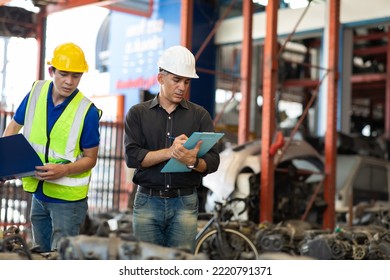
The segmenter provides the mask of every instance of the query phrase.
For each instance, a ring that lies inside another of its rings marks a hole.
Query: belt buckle
[[[162,198],[172,198],[172,195],[169,194],[171,190],[163,189],[165,190],[159,190],[159,196]]]

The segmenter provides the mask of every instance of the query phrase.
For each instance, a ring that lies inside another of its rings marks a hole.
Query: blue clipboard
[[[203,142],[198,153],[198,157],[201,157],[209,151],[224,135],[224,133],[206,132],[194,132],[186,141],[183,146],[188,149],[193,149],[198,141],[202,140]],[[163,168],[161,171],[162,173],[177,172],[189,172],[192,170],[188,168],[187,169],[186,165],[177,160],[178,159],[171,158]]]
[[[30,176],[34,176],[35,166],[43,166],[43,163],[38,155],[31,145],[24,136],[23,134],[9,135],[11,136],[0,137],[0,180],[8,180],[21,178]]]

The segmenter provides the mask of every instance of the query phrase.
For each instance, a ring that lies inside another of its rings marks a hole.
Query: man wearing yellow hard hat
[[[36,168],[35,176],[23,178],[23,189],[33,194],[30,219],[31,217],[34,251],[48,252],[57,250],[59,241],[62,237],[78,235],[88,209],[87,198],[92,168],[96,165],[100,138],[99,131],[99,120],[102,112],[87,98],[77,89],[84,72],[88,72],[88,66],[82,49],[73,43],[64,43],[55,48],[52,59],[48,62],[50,75],[53,80],[41,80],[35,81],[30,91],[25,97],[17,109],[13,118],[5,130],[3,137],[19,133],[23,127],[23,134],[31,144],[45,164]]]

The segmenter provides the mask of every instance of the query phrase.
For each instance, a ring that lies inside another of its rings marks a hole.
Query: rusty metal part
[[[205,255],[201,254],[196,256],[190,253],[178,249],[159,246],[151,243],[143,242],[134,239],[131,235],[119,237],[113,234],[108,237],[90,236],[81,235],[74,237],[68,237],[63,239],[60,244],[58,252],[58,259],[65,260],[181,260],[208,259]]]

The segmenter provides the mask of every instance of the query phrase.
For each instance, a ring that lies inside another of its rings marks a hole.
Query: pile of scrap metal
[[[135,239],[131,235],[127,236],[123,235],[118,237],[116,234],[110,234],[109,238],[105,237],[80,235],[75,237],[64,238],[61,243],[58,253],[58,259],[65,260],[181,260],[208,259],[205,255],[202,254],[194,256],[193,254],[178,249],[159,246],[152,243],[142,242]]]
[[[87,215],[83,225],[82,226],[80,233],[84,235],[93,235],[103,237],[109,237],[110,233],[115,232],[119,235],[120,234],[128,234],[132,232],[132,214],[128,211],[108,211],[110,212],[95,214],[97,215]]]
[[[164,247],[149,243],[137,240],[132,233],[132,216],[129,211],[121,212],[113,211],[91,217],[88,215],[81,232],[80,236],[63,238],[58,251],[58,259],[67,260],[148,260],[152,259],[157,260],[176,260],[199,259],[207,259],[206,256],[201,254],[196,256],[188,252],[178,249]]]
[[[371,226],[344,228],[337,229],[334,233],[323,233],[319,232],[313,233],[308,233],[308,235],[302,242],[299,248],[302,255],[310,256],[317,259],[330,260],[390,260],[390,231],[378,226],[372,225]]]
[[[34,258],[29,248],[27,243],[17,227],[10,227],[3,232],[0,232],[0,260],[30,260]]]
[[[312,226],[305,221],[295,220],[291,220],[280,224],[263,223],[259,224],[258,228],[255,233],[254,242],[260,253],[274,253],[272,252],[285,253],[294,256],[300,255],[299,249],[299,245],[302,241],[304,237],[307,230],[312,230]]]
[[[77,236],[61,238],[58,251],[41,253],[29,248],[25,240],[16,227],[6,231],[0,239],[0,259],[9,260],[79,260],[179,260],[202,259],[207,259],[206,255],[200,254],[195,256],[191,253],[175,248],[168,248],[137,240],[129,230],[129,224],[128,213],[118,213],[112,218],[111,214],[104,218],[92,218],[88,217],[82,234]]]
[[[261,260],[266,254],[268,259],[279,259],[282,253],[290,256],[294,258],[307,257],[311,259],[328,260],[390,260],[390,230],[385,224],[373,224],[365,226],[340,226],[334,231],[318,229],[310,229],[308,224],[302,221],[290,221],[278,224],[260,224],[255,236],[254,242],[260,254]]]
[[[174,248],[168,248],[137,240],[132,233],[132,216],[129,211],[119,212],[114,211],[96,215],[92,217],[88,215],[79,236],[63,238],[58,251],[58,259],[67,260],[148,260],[152,259],[157,260],[177,260],[200,259],[207,259],[206,255],[200,254],[196,256],[188,252]]]

